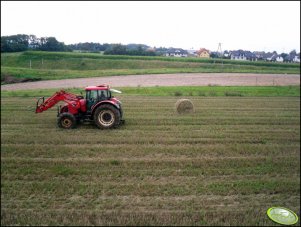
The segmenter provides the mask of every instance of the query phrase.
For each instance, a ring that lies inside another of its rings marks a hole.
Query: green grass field
[[[18,53],[1,53],[1,83],[5,83],[6,77],[10,76],[21,79],[28,79],[43,80],[56,79],[79,78],[89,77],[112,76],[136,74],[180,73],[268,73],[299,74],[300,70],[300,64],[276,63],[240,61],[213,59],[187,58],[165,57],[117,56],[111,56],[96,54],[80,53],[50,52],[28,52]]]
[[[143,95],[133,89],[121,89],[125,93],[118,95],[123,104],[126,124],[117,129],[101,131],[92,124],[84,124],[73,130],[61,130],[56,125],[56,108],[37,115],[33,111],[37,97],[51,94],[52,90],[38,91],[3,92],[1,98],[1,225],[179,225],[196,225],[277,226],[266,215],[267,209],[273,206],[283,206],[295,211],[300,218],[300,90],[295,87],[287,87],[273,97],[260,97],[264,89],[250,89],[253,96],[226,96],[222,88],[211,87],[224,96],[198,95],[199,90],[193,91],[193,96],[183,96],[190,98],[195,106],[195,114],[179,115],[174,112],[174,104],[178,98],[174,94],[176,88],[152,90],[158,96]],[[188,95],[188,88],[182,95]],[[236,89],[231,92],[243,92]]]
[[[167,87],[157,86],[155,87],[128,87],[116,88],[128,95],[155,96],[193,96],[206,97],[227,96],[250,97],[300,97],[300,86],[181,86]],[[59,89],[42,89],[40,90],[34,90],[2,91],[1,94],[2,97],[29,97],[50,96]],[[76,94],[80,95],[81,93],[84,94],[84,87],[80,88],[76,88],[64,89],[67,91]]]

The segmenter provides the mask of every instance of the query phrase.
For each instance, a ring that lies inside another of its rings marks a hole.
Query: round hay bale
[[[179,114],[193,113],[194,111],[194,106],[192,102],[188,99],[181,99],[177,100],[177,101],[175,105],[176,112]]]

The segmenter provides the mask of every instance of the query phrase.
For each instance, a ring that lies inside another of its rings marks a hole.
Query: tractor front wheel
[[[76,119],[74,115],[69,113],[62,113],[58,118],[58,125],[60,128],[69,129],[75,128],[77,123]]]
[[[106,105],[102,105],[97,108],[94,114],[94,120],[99,129],[106,129],[113,128],[119,126],[121,117],[120,115],[120,111],[115,107],[111,105],[105,104]]]

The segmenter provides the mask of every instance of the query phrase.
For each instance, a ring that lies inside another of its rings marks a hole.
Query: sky
[[[200,48],[204,48],[217,52],[219,42],[223,50],[235,50],[240,49],[254,51],[266,51],[289,52],[294,49],[300,53],[300,1],[252,1],[248,2],[242,1],[158,1],[11,1],[1,1],[1,36],[21,34],[34,35],[38,37],[55,37],[58,41],[70,44],[86,42],[130,44],[131,43],[144,44],[154,47],[171,47],[196,50]]]

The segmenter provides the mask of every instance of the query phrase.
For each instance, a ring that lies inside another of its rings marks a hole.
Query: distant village
[[[17,34],[18,35],[5,36],[1,36],[1,53],[8,52],[18,52],[30,50],[45,51],[59,51],[82,52],[90,52],[108,55],[122,55],[145,56],[155,56],[178,57],[187,57],[210,58],[219,58],[244,61],[264,61],[273,62],[296,63],[300,63],[300,51],[298,54],[294,49],[289,53],[278,53],[275,51],[271,52],[257,51],[252,52],[247,50],[229,50],[221,51],[221,47],[218,51],[211,51],[205,48],[201,48],[197,50],[186,50],[179,48],[151,47],[144,44],[136,44],[134,43],[125,45],[118,43],[102,43],[104,44],[89,42],[79,43],[66,45],[62,42],[60,42],[54,37],[36,37],[35,35]]]
[[[233,50],[229,51],[217,52],[218,51],[212,52],[205,48],[201,48],[198,50],[186,50],[179,48],[171,48],[166,51],[164,55],[168,57],[188,57],[211,58],[221,58],[234,60],[251,61],[258,61],[279,62],[296,63],[300,63],[300,52],[296,54],[296,51],[292,51],[289,53],[282,53],[280,54],[275,51],[273,52],[255,51],[253,52],[245,50]]]

